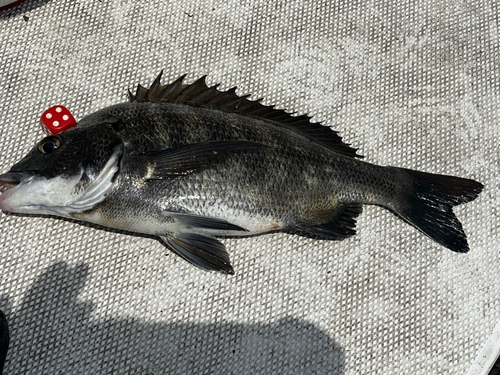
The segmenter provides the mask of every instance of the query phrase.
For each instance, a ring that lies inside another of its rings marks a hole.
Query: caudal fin
[[[452,211],[454,206],[474,200],[483,189],[483,185],[473,180],[449,176],[432,174],[405,169],[404,172],[411,176],[413,183],[413,190],[404,203],[397,208],[391,207],[400,217],[440,244],[456,252],[467,252],[469,248],[466,236],[460,222]]]

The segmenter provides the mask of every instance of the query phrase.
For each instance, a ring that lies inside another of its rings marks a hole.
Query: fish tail
[[[474,200],[483,189],[483,185],[473,180],[450,176],[432,174],[399,168],[393,168],[404,172],[412,181],[410,194],[405,197],[402,202],[390,207],[397,215],[440,244],[456,252],[466,253],[469,249],[467,239],[460,222],[452,210],[454,206]]]

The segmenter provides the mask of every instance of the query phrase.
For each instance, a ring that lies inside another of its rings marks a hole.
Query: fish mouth
[[[0,210],[4,211],[15,212],[15,207],[9,204],[11,197],[15,195],[23,185],[31,180],[35,176],[28,172],[7,172],[7,173],[0,175]]]
[[[25,174],[17,172],[9,172],[4,174],[0,175],[0,193],[4,193],[9,190],[19,185],[23,179],[24,178],[26,177]]]

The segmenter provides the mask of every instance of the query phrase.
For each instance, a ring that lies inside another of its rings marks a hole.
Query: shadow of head
[[[169,374],[229,373],[240,374],[303,374],[307,373],[326,374],[341,374],[343,370],[343,349],[315,325],[299,319],[283,319],[271,324],[212,323],[168,322],[145,322],[132,318],[111,318],[97,322],[91,318],[92,304],[77,299],[89,273],[89,268],[85,265],[69,266],[65,263],[56,263],[40,276],[26,294],[20,306],[10,317],[11,345],[7,357],[5,373],[9,374],[74,373],[84,373]]]

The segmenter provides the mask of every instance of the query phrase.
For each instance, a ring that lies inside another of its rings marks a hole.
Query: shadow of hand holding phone
[[[271,324],[160,322],[144,322],[134,318],[114,317],[99,321],[92,318],[93,304],[79,300],[78,295],[85,284],[89,271],[89,267],[83,264],[71,267],[62,261],[53,265],[40,275],[25,295],[20,306],[9,318],[11,339],[4,374],[90,374],[110,373],[154,375],[167,374],[312,374],[343,374],[343,349],[316,326],[303,320],[292,318],[283,319]]]

